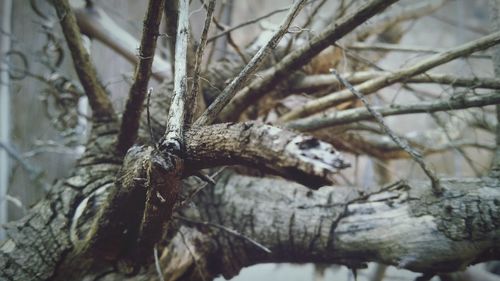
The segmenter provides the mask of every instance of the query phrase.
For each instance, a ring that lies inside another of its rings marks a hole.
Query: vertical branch
[[[500,176],[500,105],[496,105],[496,115],[497,119],[496,136],[496,148],[491,168],[491,174],[496,177]],[[500,0],[490,0],[491,16],[491,30],[496,31],[500,29]],[[494,46],[492,54],[492,59],[494,70],[494,74],[498,79],[500,76],[500,46]],[[500,91],[497,90],[497,93],[500,93]]]
[[[187,94],[187,53],[189,37],[189,0],[179,0],[179,9],[177,29],[175,51],[174,89],[174,94],[168,115],[166,132],[162,141],[162,147],[168,149],[172,149],[175,151],[180,151],[183,143],[183,128],[185,124],[185,109]]]
[[[168,42],[167,41],[170,58],[171,68],[171,73],[174,74],[174,67],[175,69],[174,62],[175,53],[176,37],[177,32],[178,12],[178,1],[174,0],[169,0],[165,5],[165,24]]]
[[[142,112],[148,84],[152,71],[152,67],[156,45],[156,41],[159,33],[159,26],[161,19],[164,4],[166,0],[150,0],[148,6],[147,12],[143,24],[143,32],[139,52],[139,62],[136,68],[134,82],[131,87],[126,105],[125,110],[122,116],[122,120],[116,150],[120,155],[124,155],[129,148],[133,145],[137,137],[139,125],[140,116]]]
[[[307,1],[303,0],[299,0],[292,6],[286,17],[281,24],[279,29],[275,32],[271,39],[259,50],[239,74],[223,91],[195,123],[198,126],[209,124],[213,122],[219,113],[224,107],[233,98],[235,94],[249,78],[258,68],[262,63],[264,59],[277,45],[281,39],[288,31],[288,29],[293,20],[298,14]]]
[[[196,108],[197,97],[201,97],[199,93],[200,85],[200,79],[201,65],[203,57],[205,46],[206,48],[208,33],[209,29],[215,7],[215,0],[210,0],[209,4],[207,8],[207,13],[205,22],[200,41],[196,53],[193,75],[193,86],[190,93],[187,97],[186,104],[190,106],[192,110],[186,112],[186,123],[191,124],[194,117]]]
[[[89,100],[90,107],[92,108],[94,120],[107,121],[115,119],[115,114],[111,102],[108,97],[104,88],[98,80],[96,71],[90,60],[90,56],[83,46],[81,38],[81,33],[78,27],[75,16],[69,5],[68,0],[52,0],[54,8],[55,8],[69,49],[71,54],[76,72]]]

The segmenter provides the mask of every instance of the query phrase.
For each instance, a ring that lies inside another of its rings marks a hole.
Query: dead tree
[[[386,42],[376,60],[395,47],[402,35],[398,27],[401,22],[431,13],[442,5],[444,1],[425,2],[408,9],[397,10],[390,7],[397,0],[371,0],[360,6],[340,4],[335,20],[297,48],[290,43],[278,46],[283,36],[293,30],[292,23],[305,5],[313,5],[318,11],[324,3],[297,0],[288,8],[280,26],[256,49],[238,47],[229,36],[228,41],[240,56],[231,61],[213,62],[207,70],[202,68],[203,56],[212,22],[221,30],[218,36],[228,36],[237,29],[221,25],[214,14],[215,0],[202,4],[207,15],[200,40],[195,44],[189,24],[189,1],[149,0],[138,57],[127,46],[127,41],[114,38],[102,20],[105,15],[94,6],[75,10],[70,7],[67,0],[52,0],[79,79],[92,111],[91,128],[85,151],[70,176],[53,185],[46,197],[33,207],[24,218],[7,226],[8,239],[0,246],[0,276],[2,280],[80,280],[84,278],[107,280],[148,280],[159,275],[162,280],[210,280],[219,275],[229,278],[246,266],[267,262],[308,262],[346,265],[355,270],[372,261],[422,273],[425,278],[466,269],[468,265],[498,259],[500,255],[500,196],[498,172],[500,165],[500,129],[496,129],[497,145],[465,142],[448,134],[447,142],[437,143],[444,133],[398,136],[384,122],[383,116],[458,110],[494,105],[500,102],[499,49],[500,34],[497,30],[474,41],[433,54],[417,63],[395,71],[368,71],[362,62],[345,73],[319,71],[315,60],[330,60],[328,67],[336,68],[343,47],[336,43],[345,38],[355,46],[373,36],[385,37]],[[350,165],[338,151],[375,156],[385,160],[407,158],[418,163],[428,176],[428,181],[401,180],[367,191],[359,187],[342,184],[339,174]],[[118,114],[99,79],[81,40],[81,31],[103,42],[137,64],[124,112]],[[468,146],[480,147],[494,151],[491,173],[473,178],[445,178],[436,176],[417,150],[433,153]],[[402,83],[411,90],[411,83],[451,84],[458,87],[491,89],[489,93],[427,100],[408,105],[371,106],[368,95],[396,83]],[[440,65],[492,47],[496,77],[473,78],[426,72]],[[170,36],[176,36],[171,51],[174,60],[167,62],[154,55],[162,15],[166,15]],[[307,92],[311,96],[299,106],[280,109],[274,105],[296,92]],[[457,125],[459,130],[471,126],[489,127],[472,115],[470,119]],[[150,77],[167,80],[152,93],[147,89]],[[166,67],[171,63],[173,72],[159,75],[154,67]],[[253,120],[271,113],[278,116],[265,123]],[[362,24],[378,15],[386,15],[368,25]],[[315,18],[313,11],[305,26]],[[271,63],[271,52],[278,61]]]

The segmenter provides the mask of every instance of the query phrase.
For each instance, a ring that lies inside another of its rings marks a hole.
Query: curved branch
[[[335,151],[331,145],[311,137],[287,131],[274,127],[253,122],[233,123],[221,124],[198,128],[186,132],[186,150],[185,165],[191,172],[199,169],[223,165],[248,165],[273,172],[306,185],[312,188],[316,188],[326,184],[334,183],[334,175],[340,170],[349,166],[343,159],[339,153]]]

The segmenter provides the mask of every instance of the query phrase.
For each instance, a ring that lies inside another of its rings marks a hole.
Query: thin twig
[[[272,253],[272,251],[268,248],[253,239],[238,232],[237,231],[222,225],[210,222],[207,222],[195,221],[188,218],[176,215],[172,216],[187,223],[198,225],[211,227],[216,228],[220,230],[222,230],[232,235],[249,242],[257,247],[267,253]]]
[[[74,12],[71,9],[67,0],[53,0],[53,5],[56,10],[66,41],[72,57],[74,66],[77,74],[88,98],[90,106],[93,112],[93,118],[96,120],[108,121],[116,118],[114,110],[110,100],[103,86],[98,80],[96,71],[91,61],[88,53],[85,49],[82,43],[80,31],[77,24]]]
[[[220,33],[209,38],[207,42],[209,43],[222,36],[229,34],[234,31],[245,26],[257,23],[262,20],[274,15],[278,13],[281,13],[289,10],[291,8],[289,7],[286,8],[278,9],[259,17],[248,21],[226,29]]]
[[[484,77],[475,77],[471,78],[463,76],[458,76],[449,74],[427,73],[404,79],[404,83],[428,83],[447,84],[454,87],[481,88],[490,89],[500,89],[500,78]],[[326,87],[336,87],[340,86],[340,83],[334,75],[326,74],[318,74],[306,76],[293,84],[291,88],[294,91],[304,91]],[[345,74],[344,78],[352,84],[355,85],[390,73],[386,71],[359,71]]]
[[[157,247],[155,244],[153,251],[154,251],[155,267],[159,277],[160,281],[165,281],[162,271],[160,263],[158,256],[158,252]]]
[[[186,100],[186,104],[192,108],[192,110],[186,112],[186,123],[191,124],[194,117],[194,112],[196,108],[196,101],[199,94],[200,84],[200,77],[201,67],[205,46],[206,48],[208,32],[212,21],[213,14],[215,7],[215,0],[210,0],[207,9],[206,19],[204,25],[201,37],[196,53],[194,69],[193,74],[193,85],[191,91]]]
[[[316,19],[316,16],[326,2],[328,0],[322,0],[314,9],[308,17],[306,21],[303,25],[305,27],[310,27],[310,26],[314,19]]]
[[[187,54],[189,38],[189,0],[179,0],[179,9],[177,29],[175,51],[174,94],[168,115],[167,126],[162,142],[162,147],[172,149],[175,151],[181,151],[181,147],[183,146],[183,134],[184,130],[186,113],[187,83]]]
[[[200,275],[203,281],[207,280],[206,279],[201,267],[198,263],[198,261],[187,241],[187,240],[184,234],[181,229],[179,229],[179,233],[182,239],[184,244],[186,247],[189,253],[192,258],[196,268],[197,268],[198,272]]]
[[[204,69],[205,73],[208,69],[211,63],[215,53],[217,46],[216,40],[213,45],[212,45],[208,54],[206,64]],[[218,12],[216,16],[212,17],[215,19],[216,18],[221,18],[221,17],[224,13],[227,6],[229,10],[233,9],[230,7],[228,7],[228,2],[226,1],[224,1],[220,3],[220,7]],[[199,1],[203,4],[204,4],[204,1],[202,0]],[[225,20],[230,20],[230,18],[225,18]]]
[[[393,51],[397,52],[416,53],[430,54],[434,54],[447,51],[443,49],[421,46],[412,46],[395,44],[383,43],[370,43],[370,44],[362,42],[357,42],[347,46],[348,49],[361,50],[368,50],[386,52]],[[468,57],[474,58],[491,59],[491,55],[485,54],[474,54]]]
[[[235,94],[257,69],[262,63],[264,59],[277,45],[280,40],[287,32],[289,27],[293,20],[298,14],[307,1],[305,0],[298,0],[292,7],[278,30],[274,34],[270,40],[256,53],[252,59],[239,74],[223,91],[195,123],[198,126],[212,123],[223,108],[232,98]]]
[[[375,119],[380,125],[388,136],[405,151],[412,157],[414,161],[418,163],[427,176],[430,178],[432,184],[433,192],[437,195],[442,193],[442,189],[440,186],[439,180],[431,169],[427,165],[424,161],[421,155],[415,149],[411,147],[409,143],[398,136],[387,126],[381,114],[377,110],[373,109],[363,94],[356,90],[349,82],[342,78],[338,72],[334,69],[331,69],[332,72],[344,86],[350,90],[356,97],[362,101],[364,105],[367,110]]]
[[[150,88],[148,91],[147,98],[147,103],[146,107],[147,113],[147,124],[150,136],[150,141],[152,144],[156,144],[156,140],[155,142],[154,137],[153,130],[151,124],[150,105],[150,101],[153,89],[154,88]]]
[[[159,25],[161,21],[162,13],[165,2],[165,0],[150,0],[144,21],[144,25],[139,52],[139,62],[137,66],[133,83],[130,89],[125,109],[123,113],[120,130],[116,147],[117,153],[123,156],[136,140],[138,132],[140,117],[142,112],[148,84],[151,74],[157,38],[159,33]]]
[[[244,53],[242,52],[240,47],[235,43],[231,35],[231,33],[228,33],[226,37],[227,41],[227,42],[236,52],[240,57],[245,64],[249,63],[248,62],[248,60]],[[223,31],[226,30],[226,27],[219,22],[215,16],[213,19],[213,21],[217,28],[218,29]],[[215,46],[212,48],[215,49]]]
[[[212,181],[208,180],[207,179],[204,183],[189,194],[187,195],[186,199],[181,202],[180,203],[176,209],[183,208],[187,204],[192,201],[195,196],[206,187],[210,185],[214,185],[215,184],[213,179],[219,175],[226,167],[222,167],[210,176],[208,177],[212,179]]]

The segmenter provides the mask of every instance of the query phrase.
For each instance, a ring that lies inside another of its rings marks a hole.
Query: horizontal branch
[[[186,168],[190,169],[187,173],[204,168],[225,165],[246,165],[269,171],[299,182],[313,188],[334,182],[334,175],[340,170],[349,166],[332,146],[315,138],[287,131],[270,126],[251,122],[245,123],[232,123],[215,125],[194,129],[186,133]]]
[[[452,97],[446,100],[431,101],[415,103],[407,105],[392,105],[384,107],[379,106],[372,107],[383,116],[399,115],[417,113],[427,113],[462,109],[474,107],[480,107],[500,103],[500,94],[496,93],[473,96],[466,96]],[[341,125],[364,120],[370,120],[374,117],[364,108],[355,108],[346,110],[332,112],[327,114],[315,115],[291,121],[284,125],[288,128],[303,131],[312,131],[332,126]]]
[[[386,52],[394,51],[398,52],[417,53],[434,54],[447,51],[443,49],[428,47],[420,46],[409,46],[396,44],[382,43],[371,43],[357,42],[347,46],[348,49],[361,50],[366,50]],[[474,58],[491,59],[491,55],[483,54],[474,54],[468,57]]]
[[[374,261],[418,272],[433,273],[458,271],[470,264],[499,258],[500,252],[497,239],[500,234],[500,208],[496,202],[500,199],[497,180],[488,178],[480,179],[443,179],[442,184],[445,191],[442,198],[436,199],[430,191],[429,183],[419,181],[399,182],[383,187],[373,187],[371,192],[363,194],[354,187],[327,187],[311,192],[299,185],[287,181],[234,175],[224,176],[213,189],[206,192],[195,200],[200,209],[214,211],[193,219],[222,225],[250,238],[270,249],[272,253],[266,253],[247,241],[222,231],[206,231],[206,227],[197,227],[200,232],[211,233],[201,241],[217,240],[220,244],[210,250],[218,253],[218,267],[203,273],[221,274],[228,279],[239,272],[242,267],[265,262],[313,262],[328,264],[343,264],[353,268],[361,268]],[[198,263],[204,265],[210,258],[213,264],[213,255],[203,251],[209,249],[209,243],[204,248],[197,243]],[[183,263],[183,277],[200,274],[195,266],[190,267]],[[183,256],[179,254],[169,254],[165,262],[170,265]],[[166,276],[172,276],[173,272],[165,272]],[[171,253],[171,247],[165,250]]]
[[[291,8],[287,7],[289,8],[283,8],[272,11],[262,16],[256,18],[237,25],[226,29],[223,31],[209,38],[208,37],[207,43],[209,43],[221,37],[229,34],[232,32],[245,26],[257,23],[262,20],[272,16],[278,13],[280,13],[288,11]]]
[[[404,83],[433,83],[444,84],[456,87],[478,88],[495,89],[500,89],[500,78],[486,77],[476,77],[472,78],[466,77],[462,77],[449,74],[425,73],[420,75],[414,76],[403,80]],[[316,75],[309,75],[295,82],[291,87],[293,91],[308,91],[315,90],[319,88],[330,87],[341,87],[341,84],[333,74],[320,74]],[[389,72],[377,71],[362,71],[360,72],[344,74],[346,80],[352,84],[357,84],[386,75],[390,74]]]
[[[88,53],[85,49],[82,43],[81,33],[78,27],[75,15],[71,9],[67,0],[52,0],[54,8],[55,8],[69,49],[71,54],[76,72],[88,98],[90,106],[93,112],[93,118],[100,120],[111,120],[115,119],[115,113],[111,102],[104,88],[97,78],[97,73],[91,61]]]
[[[486,49],[499,43],[500,41],[500,32],[496,32],[491,34],[451,49],[445,52],[431,56],[410,67],[369,80],[355,87],[356,90],[366,95],[373,93],[378,90],[411,77],[425,72],[435,67],[443,64],[460,57],[465,56],[477,51]],[[287,121],[313,114],[347,101],[351,100],[355,98],[349,89],[345,89],[328,95],[309,102],[300,108],[291,111],[281,117],[281,121]]]
[[[375,158],[384,160],[403,159],[408,158],[409,155],[405,152],[387,136],[378,134],[368,133],[360,133],[348,132],[337,136],[332,134],[329,130],[320,130],[313,133],[317,138],[332,144],[340,150],[357,155],[368,155]],[[448,140],[446,134],[439,130],[415,134],[414,132],[403,136],[409,143],[420,151],[422,155],[429,155],[437,153],[441,153],[459,148],[478,148],[493,151],[496,146],[491,142],[467,140],[460,140],[458,137]]]

